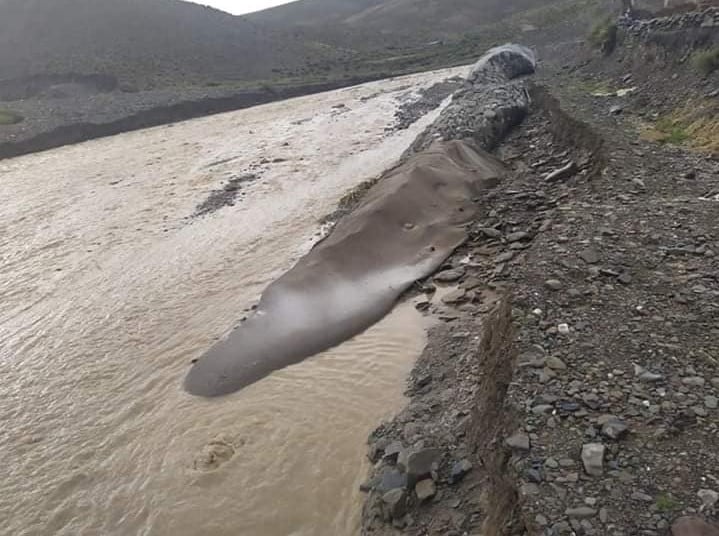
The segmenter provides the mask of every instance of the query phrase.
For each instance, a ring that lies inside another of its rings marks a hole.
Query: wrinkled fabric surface
[[[266,289],[254,314],[197,362],[187,376],[185,386],[190,393],[203,396],[217,396],[235,391],[260,379],[275,370],[296,363],[309,356],[331,347],[364,330],[389,312],[397,299],[414,281],[432,273],[466,237],[464,225],[476,216],[477,206],[470,200],[482,190],[495,186],[504,172],[503,164],[469,141],[439,142],[387,173],[368,194],[361,206],[338,223],[333,232],[290,270]]]
[[[254,314],[197,361],[186,376],[185,387],[192,394],[209,397],[231,393],[259,380],[274,371],[298,362],[358,334],[388,313],[401,294],[415,281],[431,274],[466,239],[465,224],[472,220],[480,209],[472,201],[479,191],[496,186],[504,171],[502,163],[484,150],[491,150],[512,126],[521,121],[528,111],[530,99],[523,81],[515,78],[535,71],[535,58],[529,49],[515,45],[506,45],[491,50],[475,64],[464,87],[455,94],[451,103],[403,156],[401,164],[385,173],[356,210],[338,223],[333,232],[290,270],[266,289]]]

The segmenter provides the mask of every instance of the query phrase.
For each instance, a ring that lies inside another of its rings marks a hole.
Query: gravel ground
[[[409,406],[370,437],[369,457],[377,463],[368,484],[363,528],[364,534],[539,534],[716,536],[719,454],[712,446],[719,432],[719,236],[719,164],[713,156],[643,140],[635,126],[632,100],[618,105],[576,89],[582,74],[602,75],[599,61],[577,68],[545,72],[544,78],[562,106],[543,90],[534,91],[535,110],[497,151],[511,170],[505,182],[478,201],[484,212],[473,225],[470,240],[452,256],[434,278],[417,286],[421,307],[440,320],[409,382]]]

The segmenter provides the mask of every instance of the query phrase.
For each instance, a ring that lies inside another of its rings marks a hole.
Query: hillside
[[[265,79],[301,65],[309,55],[317,59],[332,57],[332,51],[325,47],[313,46],[283,33],[213,9],[176,0],[0,0],[0,79],[7,80],[40,74],[97,73],[115,76],[119,81],[139,89],[179,84],[213,83],[218,81]]]
[[[511,2],[500,0],[302,0],[249,15],[246,19],[261,24],[278,28],[290,29],[302,35],[329,42],[336,45],[374,49],[390,46],[398,47],[454,38],[527,11],[559,3],[551,0],[515,0]]]
[[[90,80],[92,86],[129,91],[172,87],[211,86],[252,82],[320,82],[359,75],[383,76],[471,60],[493,40],[513,39],[522,29],[540,27],[579,15],[577,6],[600,4],[595,0],[377,0],[303,0],[239,18],[211,8],[177,0],[0,0],[0,100],[9,82],[14,96],[18,92],[14,84],[40,86],[78,82],[74,75],[112,77]],[[49,75],[56,78],[43,81],[27,78]]]

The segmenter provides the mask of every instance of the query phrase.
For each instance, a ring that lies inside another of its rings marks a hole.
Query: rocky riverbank
[[[712,155],[642,138],[637,119],[648,115],[646,100],[594,97],[581,82],[587,77],[607,78],[619,88],[633,73],[597,62],[568,67],[546,69],[542,82],[550,87],[532,90],[533,113],[496,150],[511,171],[498,187],[475,200],[481,209],[467,240],[434,276],[416,287],[421,307],[439,320],[409,382],[407,407],[370,437],[369,458],[376,464],[367,482],[363,526],[364,534],[543,534],[716,536],[719,492],[719,454],[711,447],[719,432],[719,267],[716,222],[719,217],[719,164]],[[686,91],[705,92],[703,84]]]

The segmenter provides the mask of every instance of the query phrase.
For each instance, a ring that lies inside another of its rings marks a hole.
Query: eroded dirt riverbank
[[[617,87],[631,72],[592,73],[593,66],[575,72],[551,71],[545,79],[560,102],[545,90],[533,91],[533,114],[498,148],[498,155],[512,170],[504,182],[477,201],[488,209],[472,224],[471,239],[455,253],[435,276],[417,287],[418,294],[442,294],[440,302],[422,304],[442,321],[433,331],[409,383],[410,405],[370,436],[369,457],[377,464],[363,487],[369,491],[362,523],[364,534],[461,535],[682,535],[717,534],[717,453],[710,448],[719,429],[717,343],[717,237],[717,158],[682,147],[648,141],[640,136],[636,121],[652,110],[644,104],[594,97],[582,90],[582,76],[609,76]]]

